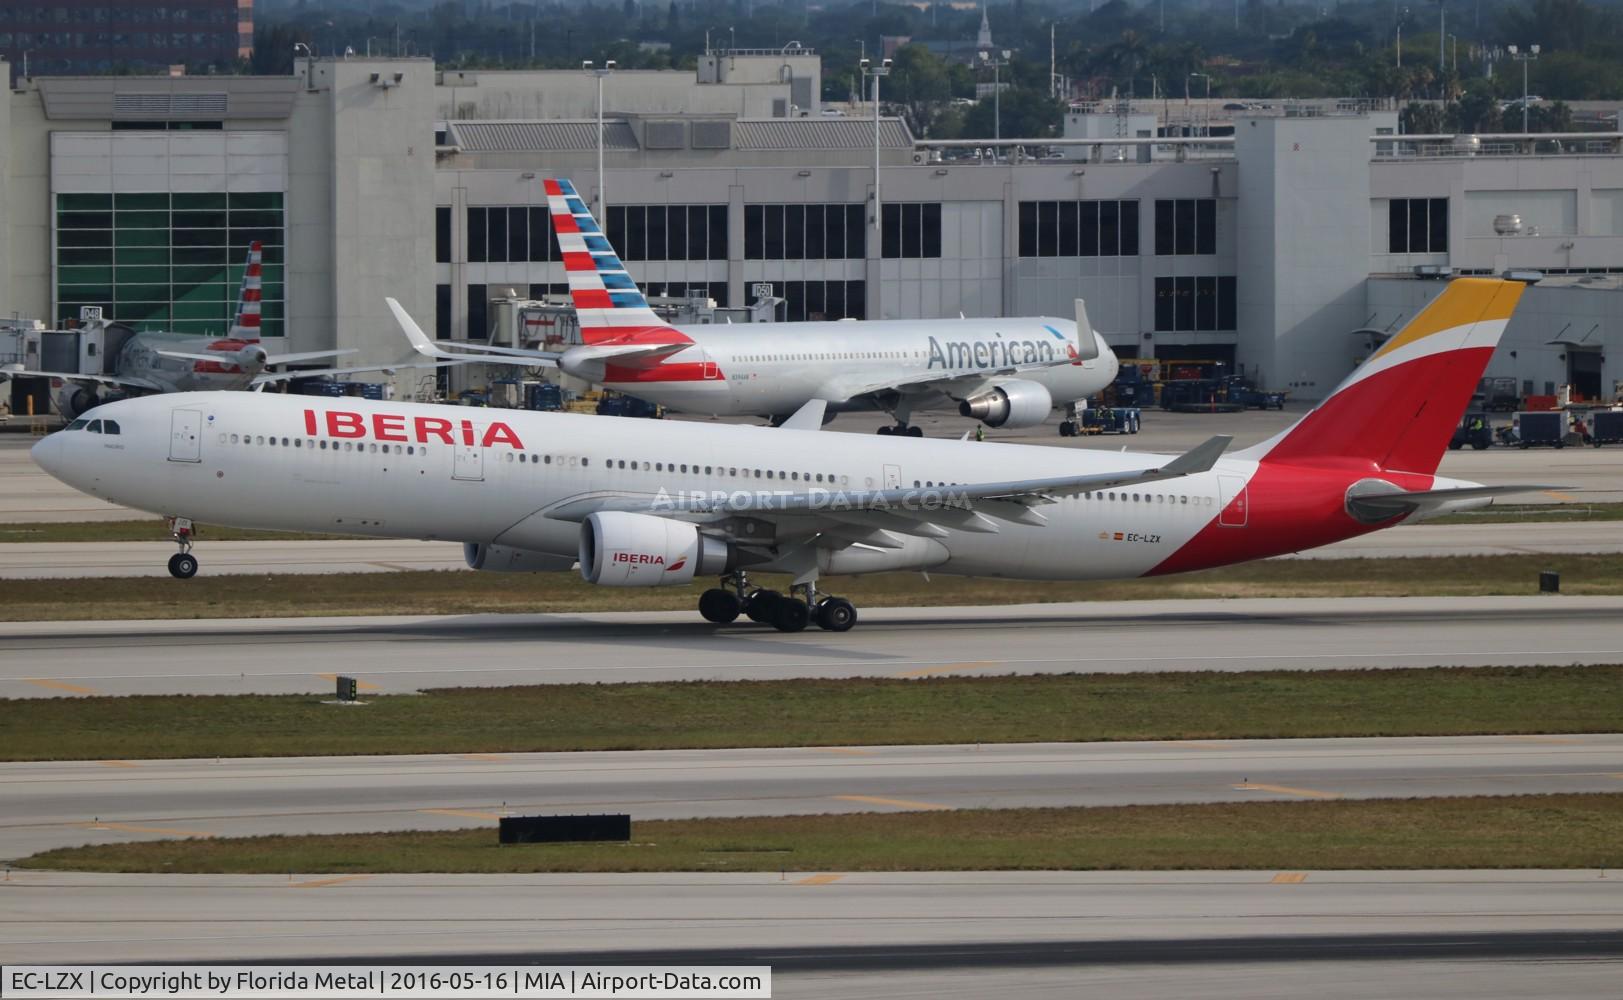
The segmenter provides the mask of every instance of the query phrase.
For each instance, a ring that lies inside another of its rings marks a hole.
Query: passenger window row
[[[324,450],[378,454],[388,454],[424,457],[428,455],[429,449],[425,446],[371,443],[348,441],[329,441],[325,439],[307,439],[259,435],[245,435],[220,433],[218,441],[222,444],[253,446],[262,446],[317,450]]]

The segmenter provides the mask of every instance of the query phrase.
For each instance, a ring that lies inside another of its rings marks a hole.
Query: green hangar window
[[[1155,300],[1154,327],[1156,332],[1229,331],[1237,328],[1236,278],[1232,276],[1155,277]]]
[[[173,331],[193,335],[226,334],[232,324],[250,245],[257,240],[263,245],[262,332],[267,338],[285,335],[285,235],[284,194],[272,192],[228,193],[164,193],[58,194],[55,207],[57,321],[76,319],[82,306],[101,306],[106,316],[139,329]]]
[[[1086,200],[1082,201],[1024,201],[1019,204],[1018,257],[1092,257],[1137,256],[1139,252],[1139,203],[1135,200]]]

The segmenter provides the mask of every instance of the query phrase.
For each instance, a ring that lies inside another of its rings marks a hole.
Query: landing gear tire
[[[784,599],[777,591],[763,590],[754,591],[745,602],[742,609],[745,616],[755,622],[762,624],[774,624],[773,611],[776,604]]]
[[[815,614],[816,624],[822,629],[833,632],[844,632],[850,630],[857,621],[857,611],[849,601],[841,598],[828,598],[819,603]]]
[[[781,632],[798,632],[804,630],[811,621],[811,610],[805,602],[797,598],[789,597],[780,597],[772,603],[770,611],[770,623]]]
[[[906,431],[907,435],[916,438],[922,438],[924,435],[921,427],[915,426],[909,426]]]
[[[737,619],[743,610],[742,602],[732,592],[718,588],[712,588],[701,595],[698,604],[698,609],[702,617],[715,624],[728,624]]]
[[[890,426],[880,426],[876,433],[882,436],[889,436],[894,432]]]
[[[197,559],[188,553],[176,553],[169,558],[168,565],[168,572],[177,579],[190,579],[197,573],[199,566]]]
[[[923,434],[922,428],[904,423],[899,423],[889,426],[882,426],[877,429],[878,435],[891,436],[908,436],[922,438]]]
[[[1072,437],[1077,435],[1077,426],[1075,422],[1070,420],[1060,422],[1059,433],[1061,437]]]

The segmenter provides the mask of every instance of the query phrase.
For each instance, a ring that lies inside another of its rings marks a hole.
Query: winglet
[[[1232,436],[1224,435],[1216,435],[1189,451],[1179,456],[1161,468],[1160,472],[1167,476],[1181,476],[1203,473],[1212,469],[1218,459],[1232,442]]]
[[[397,300],[391,297],[386,297],[385,301],[394,315],[398,323],[410,341],[415,351],[423,356],[439,359],[446,359],[457,357],[451,353],[437,349],[409,314]]]
[[[779,426],[785,429],[818,431],[823,425],[826,406],[826,401],[816,398],[809,400]]]
[[[1075,360],[1080,361],[1094,360],[1100,356],[1099,338],[1095,334],[1087,313],[1084,298],[1075,298],[1075,305],[1078,353]]]

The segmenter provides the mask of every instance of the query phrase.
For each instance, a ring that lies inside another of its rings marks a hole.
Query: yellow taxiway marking
[[[319,888],[342,884],[371,877],[367,874],[354,874],[345,876],[294,883],[291,888]]]
[[[831,753],[853,755],[873,755],[873,751],[859,749],[847,747],[837,747],[829,746],[827,747],[817,747],[809,748],[816,752]]]
[[[961,672],[999,666],[1004,664],[994,661],[971,661],[916,669],[901,672],[891,675],[900,678],[918,677]]]
[[[499,814],[480,811],[443,808],[427,808],[418,811],[423,813],[459,817],[492,820],[498,820],[503,817]]]
[[[357,680],[357,690],[382,690],[380,685],[362,680]],[[314,675],[327,681],[336,683],[338,674],[332,673],[323,673]]]
[[[862,795],[837,795],[831,797],[837,800],[890,806],[907,810],[949,810],[955,808],[948,805],[900,799]]]
[[[1299,872],[1282,872],[1275,875],[1271,880],[1272,884],[1296,884],[1304,882],[1307,877],[1307,873]]]
[[[1564,501],[1576,501],[1578,498],[1569,493],[1553,490],[1547,490],[1543,493],[1553,498]]]
[[[1316,799],[1336,799],[1341,797],[1336,793],[1269,784],[1253,783],[1244,783],[1231,786],[1238,790],[1257,790]]]
[[[90,822],[76,825],[86,829],[151,834],[157,834],[180,837],[211,838],[217,835],[210,832],[171,828],[152,827],[114,822]]]
[[[1583,745],[1584,741],[1575,739],[1538,735],[1509,735],[1503,738],[1520,741],[1556,745]]]
[[[820,874],[798,880],[792,884],[798,885],[809,886],[826,885],[837,881],[843,878],[844,874]]]
[[[504,762],[510,759],[508,756],[501,754],[477,753],[466,753],[455,755],[461,759],[491,762]]]
[[[130,761],[118,760],[100,760],[94,762],[102,766],[117,768],[135,768],[141,765]]]
[[[22,679],[27,683],[50,689],[63,691],[77,694],[94,695],[99,694],[94,688],[46,679],[32,678]]]

